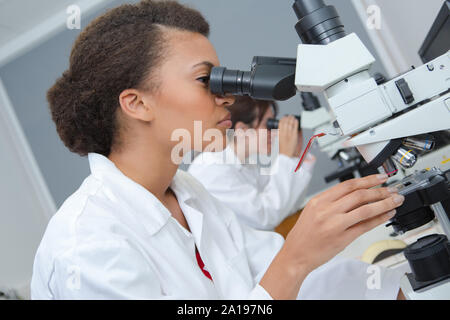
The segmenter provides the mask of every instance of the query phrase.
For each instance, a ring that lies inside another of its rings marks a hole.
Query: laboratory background
[[[82,29],[95,17],[112,7],[135,1],[113,0],[0,0],[0,299],[30,299],[29,289],[35,253],[49,220],[67,197],[73,193],[90,173],[88,160],[68,151],[58,137],[46,100],[46,92],[67,67],[72,44]],[[348,34],[355,32],[375,59],[369,70],[370,75],[382,83],[398,77],[428,63],[419,53],[439,14],[445,18],[439,22],[447,28],[443,39],[450,40],[448,14],[449,0],[327,0],[338,12]],[[231,69],[250,70],[253,56],[267,56],[295,58],[300,40],[295,28],[298,19],[292,9],[293,1],[253,0],[179,0],[203,12],[211,27],[210,39],[217,51],[221,64]],[[358,176],[359,162],[347,162],[353,155],[354,150],[333,155],[328,146],[314,144],[311,151],[317,158],[311,181],[304,197],[305,203],[313,196],[350,176]],[[382,240],[393,239],[393,234],[403,234],[398,230],[381,226],[359,238],[342,252],[344,256],[362,258],[370,246]],[[308,124],[301,96],[298,92],[293,98],[279,102],[279,117],[290,114],[302,116],[304,146],[321,124]],[[439,160],[433,162],[443,173],[450,168],[450,150],[444,146],[435,152]],[[80,29],[68,27],[67,20],[73,6],[80,9]],[[407,272],[410,268],[401,252],[383,261],[384,265],[393,266],[402,263]],[[396,84],[404,97],[410,89],[417,98],[414,85],[408,78],[409,86],[402,81]],[[413,232],[428,232],[424,226],[405,235],[403,239],[408,245],[420,237]],[[323,110],[330,110],[329,102],[322,93],[316,92],[316,97]],[[423,168],[419,166],[409,170],[405,165],[404,176]],[[293,222],[286,222],[278,231],[283,233]],[[448,52],[447,61],[441,68],[450,68]],[[395,245],[389,249],[400,251],[403,247]],[[433,67],[439,69],[442,65],[435,63]],[[448,76],[444,86],[449,87]],[[184,171],[188,168],[186,164],[181,166]],[[403,154],[402,161],[409,157]],[[414,298],[414,291],[408,298]]]

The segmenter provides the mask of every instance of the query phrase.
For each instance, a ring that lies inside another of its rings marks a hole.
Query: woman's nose
[[[216,95],[216,103],[221,106],[225,106],[224,107],[233,105],[235,101],[235,97],[233,95],[227,94],[225,95]]]

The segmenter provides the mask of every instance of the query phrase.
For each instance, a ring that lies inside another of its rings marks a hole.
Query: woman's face
[[[250,139],[236,139],[236,143],[243,143],[245,140],[245,148],[247,155],[259,154],[264,155],[271,155],[272,139],[272,130],[268,130],[267,125],[268,119],[273,118],[274,114],[272,107],[267,109],[260,122],[258,124],[258,117],[249,125],[251,126],[246,125],[241,122],[237,127],[245,131],[250,130],[255,130],[255,135],[256,141],[250,142]]]
[[[225,107],[234,103],[234,98],[230,96],[224,97],[212,94],[209,88],[209,77],[212,66],[219,66],[219,61],[214,48],[208,39],[202,35],[197,33],[178,31],[165,31],[168,38],[168,50],[161,67],[157,73],[158,90],[149,96],[149,101],[154,107],[154,118],[151,123],[152,129],[152,138],[156,137],[162,144],[166,143],[171,149],[181,141],[172,138],[173,132],[182,132],[190,134],[190,141],[184,141],[188,138],[183,136],[184,143],[188,143],[191,150],[202,151],[211,141],[203,141],[202,137],[206,130],[213,129],[220,134],[220,138],[224,148],[226,144],[225,130],[231,127],[230,114]],[[194,131],[194,121],[197,123]]]

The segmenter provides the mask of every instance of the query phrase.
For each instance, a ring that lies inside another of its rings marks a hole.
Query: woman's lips
[[[232,121],[230,120],[224,120],[220,122],[219,121],[218,125],[223,127],[230,128],[232,127]]]
[[[230,113],[225,117],[219,122],[218,121],[218,125],[223,127],[230,128],[232,127],[231,115]]]

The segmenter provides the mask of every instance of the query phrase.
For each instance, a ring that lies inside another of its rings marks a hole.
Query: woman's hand
[[[397,194],[397,189],[381,188],[371,188],[379,185],[387,180],[387,175],[372,175],[363,178],[348,180],[333,187],[310,200],[302,212],[297,222],[287,237],[286,246],[299,265],[307,265],[308,269],[312,270],[331,259],[354,240],[364,233],[387,221],[395,215],[395,208],[403,204],[404,196]]]
[[[332,258],[354,240],[364,233],[387,221],[394,216],[396,208],[403,203],[404,197],[397,194],[397,190],[386,188],[372,188],[381,184],[387,180],[387,175],[373,175],[367,177],[349,180],[339,184],[322,193],[310,200],[302,212],[297,222],[289,233],[283,246],[272,262],[260,283],[274,299],[296,299],[303,281],[309,273]]]
[[[279,120],[279,127],[278,125],[279,130],[278,134],[279,144],[279,150],[280,154],[283,154],[289,157],[297,156],[296,151],[297,146],[298,148],[298,141],[299,137],[298,132],[298,120],[294,116],[290,115],[286,116]]]
[[[303,147],[303,135],[302,130],[298,130],[297,137],[297,145],[296,147],[294,156],[299,157],[302,151]]]

